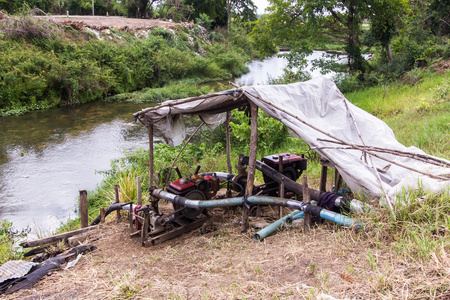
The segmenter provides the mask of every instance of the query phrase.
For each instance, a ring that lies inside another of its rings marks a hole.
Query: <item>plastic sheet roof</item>
[[[423,188],[437,192],[450,186],[450,161],[431,156],[416,147],[406,147],[397,141],[392,131],[384,122],[349,102],[339,90],[332,80],[321,77],[306,82],[283,85],[249,86],[208,95],[183,99],[166,101],[154,107],[148,108],[134,114],[144,125],[154,124],[154,135],[171,146],[181,144],[186,136],[186,130],[181,115],[186,114],[197,114],[212,130],[225,121],[226,111],[247,105],[251,101],[270,116],[284,123],[292,136],[302,138],[325,159],[338,170],[349,187],[355,192],[366,193],[372,196],[380,197],[386,193],[392,197],[406,188],[418,188],[419,183]],[[424,158],[438,163],[434,165],[412,158],[414,156]],[[391,152],[408,153],[400,156]],[[420,174],[412,170],[431,175]]]

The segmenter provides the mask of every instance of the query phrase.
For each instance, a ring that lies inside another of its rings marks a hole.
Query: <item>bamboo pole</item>
[[[251,102],[250,101],[251,119],[251,126],[250,147],[250,151],[248,169],[247,180],[246,191],[245,195],[248,196],[252,195],[254,186],[255,171],[256,165],[257,146],[258,130],[257,124],[258,118],[258,106]],[[248,212],[249,208],[244,203],[243,210],[241,228],[241,232],[246,232],[248,229]]]
[[[226,118],[226,145],[227,163],[228,173],[230,174],[232,173],[231,154],[231,150],[230,131],[230,125],[231,115],[231,111],[227,111]]]
[[[80,204],[79,202],[80,208],[80,214],[81,228],[89,227],[88,226],[88,209],[87,194],[86,190],[81,190],[79,191],[80,199]]]
[[[144,109],[138,112],[133,114],[133,118],[137,118],[150,111],[154,111],[164,107],[171,107],[171,106],[183,104],[200,100],[204,100],[213,97],[217,96],[217,94],[207,94],[209,95],[204,95],[182,99],[177,100],[169,103],[164,102],[158,105]],[[231,100],[231,98],[237,98],[233,95],[229,95]],[[221,94],[221,96],[225,96],[227,95]]]
[[[315,147],[310,149],[333,149],[352,150],[352,149],[361,151],[365,151],[376,157],[384,160],[390,162],[388,159],[378,156],[374,152],[378,152],[385,153],[393,155],[406,157],[421,161],[428,164],[432,164],[441,167],[445,168],[449,168],[450,164],[444,160],[434,157],[426,155],[407,152],[397,150],[378,148],[380,147],[366,146],[360,145],[344,142],[340,142],[324,139],[317,139],[320,141],[343,145],[348,147]],[[431,174],[423,174],[426,175],[431,176]],[[418,171],[412,170],[416,172]]]

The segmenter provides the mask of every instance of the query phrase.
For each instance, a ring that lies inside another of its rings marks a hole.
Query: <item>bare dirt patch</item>
[[[56,16],[36,16],[36,18],[45,19],[54,22],[64,24],[64,23],[73,24],[81,23],[87,26],[92,28],[103,29],[111,28],[123,30],[125,29],[134,30],[157,27],[162,27],[169,28],[177,24],[169,21],[153,19],[146,19],[128,18],[122,17],[90,16],[69,16],[69,17],[61,15]]]

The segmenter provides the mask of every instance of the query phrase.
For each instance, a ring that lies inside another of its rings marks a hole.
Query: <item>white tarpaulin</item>
[[[134,114],[145,124],[154,124],[155,135],[170,145],[180,144],[185,137],[185,127],[179,114],[199,114],[212,130],[225,120],[223,112],[246,104],[251,101],[273,118],[280,120],[288,127],[291,134],[304,140],[325,159],[335,166],[353,192],[367,193],[379,197],[383,195],[383,190],[392,196],[404,189],[415,188],[420,184],[426,189],[430,189],[436,192],[450,186],[450,161],[438,158],[447,167],[434,165],[408,157],[382,152],[369,152],[376,154],[379,158],[361,151],[363,146],[398,151],[425,156],[434,159],[416,147],[406,147],[397,141],[392,131],[384,122],[352,104],[344,97],[332,80],[325,78],[317,78],[306,82],[283,85],[249,86],[216,94],[207,95],[195,98],[167,101],[154,108],[150,108]],[[407,169],[402,166],[425,173],[432,174],[434,178]],[[350,145],[360,145],[353,149],[348,149]],[[381,179],[383,189],[380,184]]]

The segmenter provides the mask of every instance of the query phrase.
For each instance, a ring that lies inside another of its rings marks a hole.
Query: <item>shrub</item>
[[[258,113],[258,148],[262,151],[266,151],[269,149],[275,148],[275,146],[280,144],[287,139],[287,128],[284,124],[277,120],[267,116],[263,111],[259,110]],[[233,119],[230,125],[233,134],[238,141],[237,145],[245,152],[248,152],[250,140],[251,127],[249,124],[249,117],[242,111],[233,110],[232,115]]]

